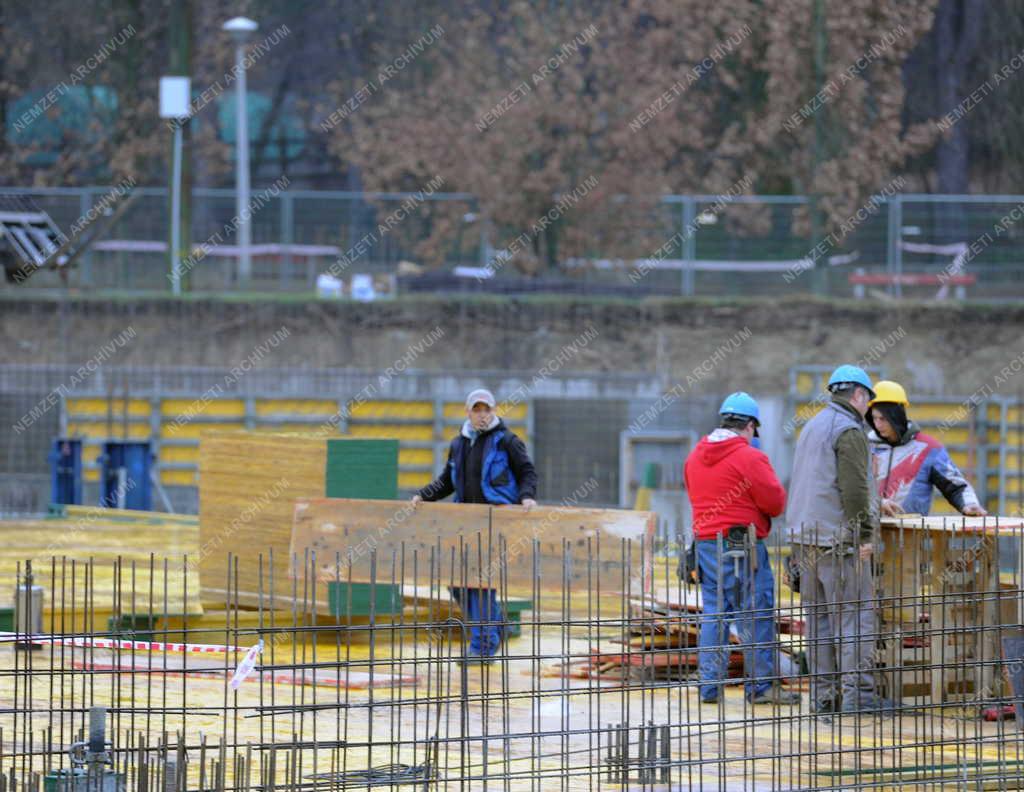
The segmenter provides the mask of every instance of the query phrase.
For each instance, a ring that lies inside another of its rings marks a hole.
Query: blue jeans
[[[720,684],[725,680],[730,649],[728,642],[728,624],[735,620],[741,641],[746,644],[751,643],[751,634],[756,647],[745,651],[746,693],[749,699],[769,689],[778,676],[775,663],[774,582],[766,547],[762,541],[757,542],[757,565],[752,587],[748,558],[739,561],[740,592],[737,598],[736,562],[731,558],[720,558],[717,540],[697,541],[697,555],[703,602],[698,643],[698,660],[701,698],[707,700],[719,696]],[[718,602],[720,583],[722,601]]]
[[[466,623],[470,625],[471,636],[469,654],[488,657],[497,654],[500,648],[503,632],[504,613],[497,599],[497,591],[492,588],[450,587],[449,591],[462,610]]]

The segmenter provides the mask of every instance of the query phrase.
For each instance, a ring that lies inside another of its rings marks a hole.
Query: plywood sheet
[[[655,517],[653,513],[616,510],[538,507],[528,512],[523,507],[425,503],[413,510],[407,502],[336,499],[300,499],[296,502],[291,552],[297,562],[290,571],[294,577],[301,577],[303,569],[315,568],[318,579],[420,585],[460,585],[502,588],[512,595],[529,596],[534,589],[584,591],[598,568],[604,580],[615,579],[637,593],[650,588]]]
[[[431,578],[444,582],[457,579],[452,576],[453,558],[486,545],[491,508],[485,505],[442,503],[422,503],[415,509],[406,501],[319,498],[296,500],[290,550],[294,563],[290,570],[292,577],[301,577],[303,568],[315,567],[318,580],[325,581],[391,582],[393,572],[400,583],[404,569],[405,584],[428,584]]]
[[[496,535],[503,537],[506,546],[502,549],[510,582],[538,572],[542,587],[560,587],[563,577],[571,591],[586,591],[598,568],[606,586],[615,570],[625,571],[625,577],[620,577],[621,585],[634,595],[651,589],[653,562],[653,542],[657,516],[653,512],[613,509],[545,507],[527,511],[518,505],[492,508],[492,529]]]
[[[202,585],[202,601],[209,605],[224,605],[229,589],[240,604],[259,605],[259,591],[268,594],[272,575],[275,595],[286,597],[292,592],[288,576],[288,559],[294,503],[296,498],[322,496],[325,490],[326,438],[312,435],[256,433],[235,431],[204,432],[200,441],[199,480],[200,543],[198,561]],[[237,588],[233,578],[229,582],[228,563],[229,555],[238,558]],[[260,555],[264,558],[261,584]]]

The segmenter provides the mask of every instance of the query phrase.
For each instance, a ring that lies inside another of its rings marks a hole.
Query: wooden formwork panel
[[[881,531],[882,551],[879,580],[883,629],[886,633],[885,665],[902,671],[902,695],[923,696],[934,702],[957,701],[985,690],[994,696],[998,683],[995,663],[1000,656],[999,627],[1019,618],[1012,595],[999,583],[998,536],[1020,536],[1024,523],[1018,518],[933,517],[883,518]]]
[[[245,606],[266,606],[270,594],[283,601],[293,597],[293,582],[289,577],[293,511],[297,498],[318,498],[349,486],[360,487],[369,496],[372,488],[378,497],[394,497],[398,447],[394,440],[371,441],[332,437],[310,432],[289,434],[260,432],[215,431],[202,434],[199,457],[200,543],[198,558],[204,602],[222,604],[229,598]],[[229,558],[237,559],[237,575],[228,569]]]
[[[200,541],[198,564],[202,583],[202,600],[211,605],[224,603],[229,588],[233,590],[241,604],[258,605],[260,591],[286,597],[292,592],[288,577],[288,549],[290,544],[293,503],[298,498],[322,496],[325,490],[326,439],[314,436],[215,431],[203,433],[199,456],[199,495]],[[229,580],[228,556],[238,558],[238,581]],[[261,554],[267,559],[262,585],[258,561]],[[272,567],[268,559],[272,552],[274,556]],[[273,587],[268,581],[273,572]]]
[[[313,565],[318,579],[365,582],[498,588],[517,596],[530,596],[537,589],[588,592],[589,582],[599,572],[604,581],[612,580],[638,594],[651,588],[652,546],[656,520],[654,513],[622,510],[550,507],[491,506],[472,504],[424,503],[414,510],[407,502],[309,498],[296,501],[290,557],[297,560],[290,573],[297,579]]]

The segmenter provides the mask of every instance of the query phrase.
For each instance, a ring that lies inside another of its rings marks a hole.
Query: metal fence
[[[895,296],[928,298],[1015,299],[1024,294],[1024,243],[1019,222],[1024,213],[1024,196],[895,195],[870,201],[835,233],[817,242],[810,237],[807,199],[797,196],[665,196],[651,211],[579,210],[563,220],[581,228],[588,240],[582,253],[559,255],[558,265],[523,278],[505,260],[506,246],[526,229],[496,228],[482,215],[472,195],[449,193],[427,195],[255,189],[252,210],[253,275],[251,281],[239,284],[236,273],[234,192],[224,189],[195,189],[190,227],[192,250],[208,246],[210,253],[189,267],[193,290],[313,291],[317,276],[334,266],[347,278],[356,273],[400,273],[398,291],[537,292],[592,294],[772,295],[814,293],[843,297]],[[168,202],[165,190],[147,187],[106,237],[84,256],[70,277],[70,284],[85,289],[168,290]],[[66,231],[111,189],[95,188],[0,188],[0,194],[30,196]],[[399,268],[400,261],[424,266],[423,240],[440,233],[441,263],[416,276],[416,266]],[[40,272],[28,284],[42,289],[61,285],[54,273]],[[481,272],[460,275],[460,268],[475,268]]]
[[[48,456],[54,438],[71,433],[85,438],[86,503],[98,503],[95,460],[101,441],[129,437],[150,441],[157,456],[157,475],[176,511],[195,513],[199,430],[211,427],[318,427],[337,412],[336,430],[343,434],[354,428],[400,438],[407,459],[401,464],[400,489],[408,494],[442,469],[449,440],[457,429],[459,396],[484,383],[502,399],[519,393],[515,429],[525,436],[540,476],[541,500],[552,504],[573,496],[581,482],[589,482],[588,503],[633,507],[647,464],[657,463],[662,475],[660,489],[682,493],[680,466],[697,438],[716,423],[716,397],[692,393],[665,404],[666,384],[654,374],[559,372],[539,382],[531,371],[408,371],[390,379],[377,370],[285,368],[256,369],[237,382],[226,368],[159,366],[141,367],[105,365],[80,383],[75,365],[0,365],[0,427],[6,428],[6,442],[0,450],[0,513],[41,513],[47,509],[50,483]],[[953,394],[916,398],[913,416],[923,431],[936,436],[974,486],[982,502],[995,514],[1024,513],[1024,415],[1020,399],[994,395],[983,399]],[[787,481],[798,428],[821,407],[828,366],[796,366],[791,371],[790,391],[783,395],[761,394],[762,409],[779,429],[766,434],[765,449],[783,481]],[[353,400],[370,383],[386,382],[371,402],[355,407]],[[950,513],[952,507],[937,497],[935,513]],[[186,414],[188,434],[173,424]],[[666,527],[660,542],[673,543],[672,531]],[[884,370],[869,367],[873,378],[884,379]],[[417,410],[415,419],[400,416],[405,409]],[[666,504],[664,513],[680,512]]]
[[[637,480],[642,472],[621,470],[618,439],[634,417],[660,397],[662,384],[650,374],[559,372],[540,381],[529,371],[440,372],[407,370],[398,378],[376,370],[282,368],[255,370],[237,381],[227,369],[212,367],[99,367],[85,379],[75,379],[76,366],[0,365],[0,418],[11,440],[0,454],[0,514],[37,514],[46,511],[50,484],[48,457],[54,438],[70,435],[83,438],[84,502],[98,503],[98,455],[102,441],[127,438],[149,441],[156,456],[154,472],[175,512],[196,513],[199,432],[211,428],[313,431],[326,426],[339,435],[353,433],[400,438],[403,455],[420,457],[400,463],[399,489],[409,495],[443,469],[449,442],[459,429],[462,395],[484,383],[502,398],[517,398],[505,407],[510,426],[524,438],[541,473],[540,494],[544,502],[557,502],[572,495],[581,482],[594,481],[586,494],[587,503],[632,506],[633,502],[620,503],[620,479]],[[706,424],[715,414],[708,398],[684,399],[647,428],[664,428],[699,414]],[[371,400],[359,397],[370,383],[380,385]],[[684,450],[678,446],[675,456],[681,460]]]

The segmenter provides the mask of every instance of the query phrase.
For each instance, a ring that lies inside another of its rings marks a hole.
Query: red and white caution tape
[[[340,677],[323,673],[297,673],[289,671],[274,671],[264,670],[246,678],[246,682],[260,681],[267,683],[300,686],[319,686],[344,689],[361,690],[401,686],[416,686],[420,680],[418,676],[375,672],[372,677],[368,672],[348,672]],[[205,668],[199,669],[167,668],[135,668],[122,664],[74,659],[70,664],[71,668],[94,671],[109,671],[123,673],[144,673],[148,675],[177,676],[206,679],[223,680],[226,672],[222,669]]]
[[[235,653],[247,652],[252,648],[226,645],[149,641],[139,641],[120,639],[78,636],[73,637],[46,635],[31,635],[23,633],[0,632],[0,643],[15,641],[22,643],[62,645],[87,648],[120,649],[132,651],[150,651],[186,654]]]
[[[263,650],[264,642],[260,639],[257,644],[251,647],[236,669],[229,682],[229,687],[233,690],[237,690],[243,681],[251,674],[255,667],[257,659]]]

